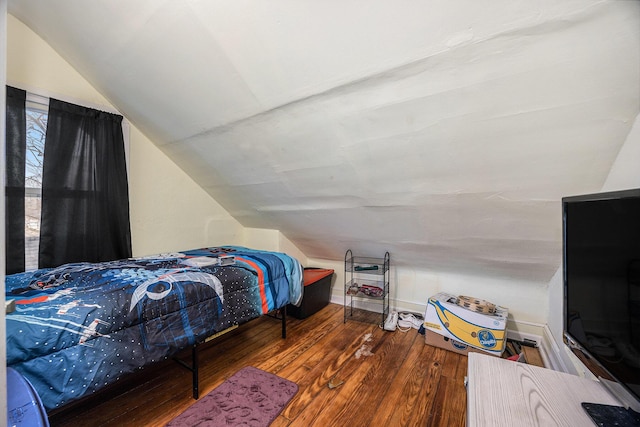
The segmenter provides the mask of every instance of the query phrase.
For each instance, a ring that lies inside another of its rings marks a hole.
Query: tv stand
[[[587,402],[621,407],[619,401],[599,382],[574,375],[512,361],[479,353],[469,353],[468,362],[467,406],[467,426],[471,427],[558,426],[570,427],[595,425],[581,404]]]

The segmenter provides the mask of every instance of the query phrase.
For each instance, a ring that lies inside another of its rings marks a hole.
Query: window
[[[39,95],[20,89],[7,86],[7,137],[5,189],[5,245],[14,250],[6,251],[6,271],[10,274],[77,261],[97,262],[130,257],[131,251],[127,175],[128,127],[122,116],[118,114]],[[49,146],[45,162],[45,144]],[[46,131],[53,130],[49,136]]]
[[[25,170],[25,270],[38,269],[38,253],[40,229],[43,162],[44,147],[47,122],[48,102],[47,98],[40,97],[28,92],[26,106],[26,124],[27,130]]]

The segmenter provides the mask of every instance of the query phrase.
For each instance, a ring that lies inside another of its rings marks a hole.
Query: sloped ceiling
[[[389,249],[396,265],[547,281],[559,266],[561,245],[560,197],[600,190],[640,108],[640,1],[506,0],[341,1],[243,0],[212,1],[108,0],[9,0],[9,11],[43,38],[139,128],[245,226],[279,229],[309,257],[341,260],[347,247],[365,255],[377,255]]]

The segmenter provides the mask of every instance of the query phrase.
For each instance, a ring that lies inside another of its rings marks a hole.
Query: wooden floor
[[[289,317],[286,340],[281,339],[281,321],[264,316],[219,338],[200,352],[200,395],[206,394],[244,366],[254,366],[298,383],[299,391],[272,426],[351,426],[441,426],[452,427],[465,425],[466,391],[463,383],[467,368],[467,357],[425,345],[423,336],[412,330],[406,333],[385,331],[373,324],[350,321],[343,323],[343,307],[332,304],[303,321]],[[163,426],[194,403],[191,393],[191,374],[175,362],[169,361],[158,369],[146,372],[134,383],[127,385],[116,395],[84,402],[81,406],[50,417],[51,426]],[[327,386],[331,379],[333,383],[344,382],[341,386],[331,389]]]

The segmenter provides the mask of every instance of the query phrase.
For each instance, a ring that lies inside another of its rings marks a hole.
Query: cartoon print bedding
[[[237,247],[218,247],[101,263],[77,263],[6,276],[6,300],[15,300],[16,310],[6,316],[7,348],[7,365],[22,373],[35,387],[47,410],[56,409],[76,399],[87,396],[148,364],[165,359],[215,333],[250,320],[290,303],[299,304],[302,297],[302,269],[298,261],[284,254]]]

